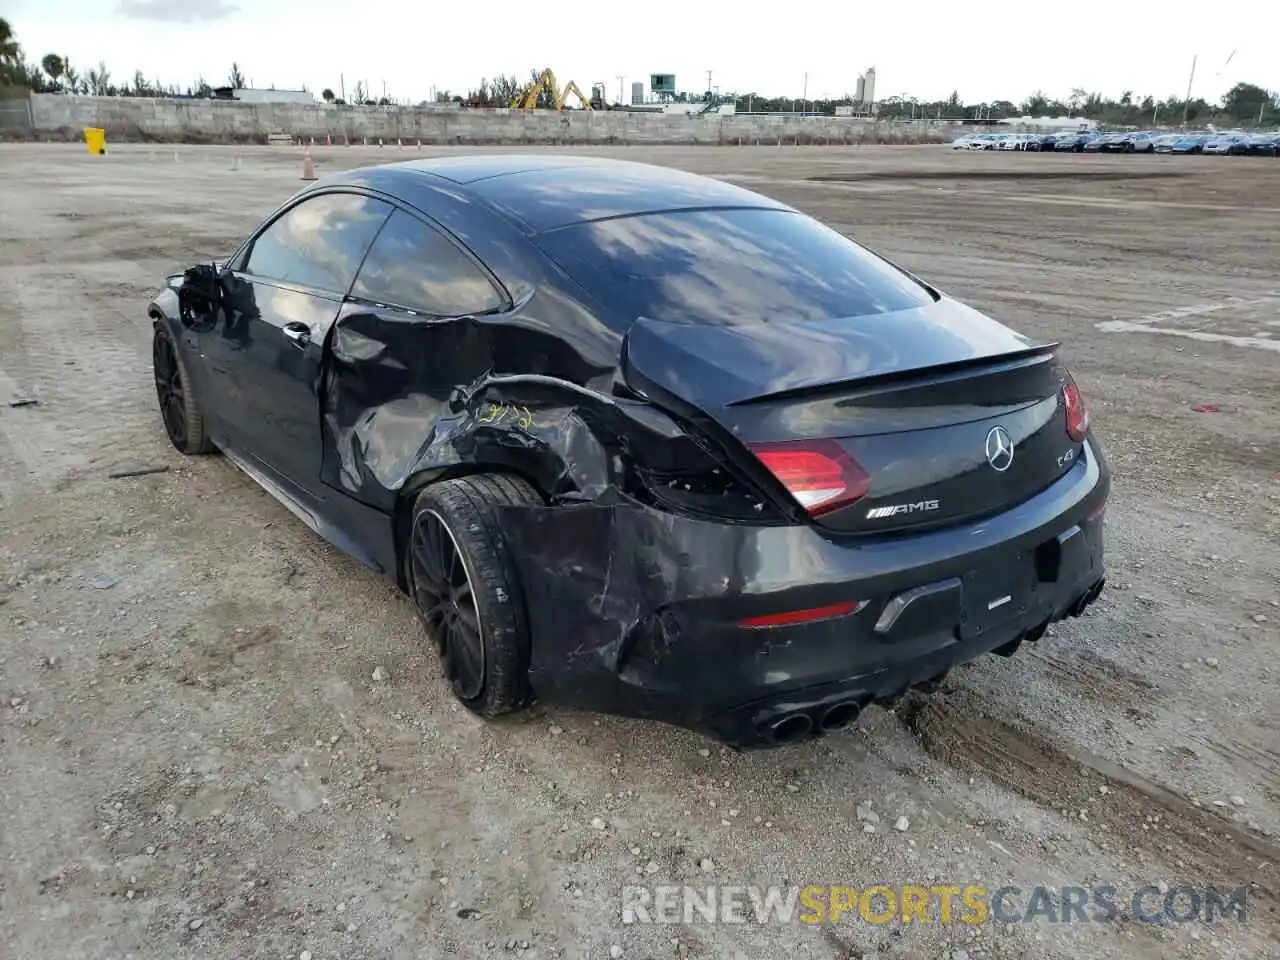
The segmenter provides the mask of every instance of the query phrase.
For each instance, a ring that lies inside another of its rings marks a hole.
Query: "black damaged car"
[[[731,184],[668,169],[603,159],[502,154],[390,164],[335,174],[310,185],[273,212],[227,259],[175,275],[153,302],[155,384],[169,440],[187,455],[220,450],[323,537],[397,583],[414,601],[455,695],[479,715],[496,716],[537,700],[673,722],[742,746],[791,743],[850,724],[867,705],[930,686],[957,663],[1039,639],[1053,620],[1082,613],[1104,586],[1102,517],[1111,480],[1080,392],[1053,343],[1032,342],[794,209]]]

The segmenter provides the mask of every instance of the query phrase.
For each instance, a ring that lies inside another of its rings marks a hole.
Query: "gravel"
[[[1280,863],[1275,661],[1280,529],[1273,490],[1280,445],[1274,426],[1274,350],[1198,336],[1251,337],[1275,320],[1274,211],[1256,199],[1274,188],[1274,161],[1156,163],[1144,157],[955,155],[941,148],[626,148],[626,153],[755,185],[825,219],[1033,338],[1061,342],[1117,472],[1107,516],[1109,586],[1095,607],[1008,659],[988,657],[954,671],[931,700],[910,696],[898,712],[869,707],[854,729],[782,750],[734,753],[673,727],[540,705],[507,721],[484,722],[456,704],[407,599],[329,546],[220,456],[183,458],[166,443],[154,405],[146,301],[165,273],[224,250],[299,185],[295,148],[168,148],[118,145],[104,163],[71,144],[0,145],[0,400],[38,395],[39,406],[0,409],[0,701],[0,769],[4,776],[0,903],[6,953],[26,957],[296,956],[303,943],[316,958],[415,956],[424,948],[491,956],[524,943],[541,960],[604,956],[615,943],[637,958],[675,956],[670,926],[621,922],[620,890],[630,884],[888,883],[1055,883],[1197,877],[1250,882],[1262,863]],[[945,924],[832,926],[838,945],[799,925],[700,925],[681,936],[691,957],[942,956],[959,948],[987,960],[1266,955],[1272,944],[1266,922],[1235,925],[1194,947],[1184,924],[1157,937],[1121,924],[1021,924],[962,943]],[[315,149],[320,168],[414,155],[391,149]],[[107,470],[128,461],[169,470],[112,481]],[[1175,168],[1182,176],[1120,180],[1093,176]],[[855,184],[813,183],[807,177],[837,171],[863,177]],[[461,920],[452,903],[484,908],[479,919]],[[784,570],[796,557],[744,559]],[[1219,414],[1192,414],[1188,404],[1212,402]],[[1261,883],[1258,916],[1274,905]],[[908,833],[888,828],[909,813]]]

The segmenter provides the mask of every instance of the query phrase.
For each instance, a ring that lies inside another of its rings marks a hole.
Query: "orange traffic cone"
[[[318,179],[316,174],[314,162],[310,154],[310,150],[308,148],[304,155],[303,169],[301,179],[304,181],[314,181]]]

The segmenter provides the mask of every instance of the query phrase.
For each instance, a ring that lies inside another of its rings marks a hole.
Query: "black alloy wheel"
[[[178,347],[161,320],[156,320],[153,336],[153,370],[157,396],[166,433],[173,446],[180,452],[187,455],[207,454],[215,451],[216,447],[206,434],[200,399],[190,378]]]
[[[153,341],[153,365],[156,388],[163,421],[169,438],[175,447],[181,450],[185,447],[187,439],[187,412],[185,387],[172,340],[166,336],[156,336]]]
[[[531,637],[520,570],[513,558],[498,513],[503,507],[547,508],[537,489],[519,477],[501,474],[478,474],[437,482],[423,489],[416,497],[406,532],[402,560],[406,584],[425,629],[439,651],[442,670],[458,700],[472,712],[491,719],[529,704],[534,694],[528,683]]]
[[[467,565],[456,542],[440,515],[432,510],[423,510],[415,517],[410,544],[410,561],[418,610],[436,643],[444,672],[456,696],[465,702],[477,699],[484,689],[486,670],[485,646],[481,619]]]

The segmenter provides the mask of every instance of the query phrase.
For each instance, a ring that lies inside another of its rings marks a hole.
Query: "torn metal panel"
[[[320,391],[325,452],[323,475],[325,482],[373,505],[388,509],[409,479],[417,474],[463,466],[509,466],[534,478],[551,477],[550,493],[602,490],[611,472],[605,446],[591,440],[592,430],[575,411],[609,391],[616,368],[616,348],[605,331],[570,344],[536,316],[534,305],[522,304],[525,314],[437,319],[395,310],[347,304],[331,329]],[[531,358],[543,381],[533,398],[497,394],[487,387],[504,370],[528,370]]]
[[[504,353],[494,349],[498,330],[504,343],[513,333],[505,318],[434,320],[372,312],[351,312],[334,323],[328,348],[329,363],[323,384],[327,482],[361,498],[399,492],[412,477],[437,475],[452,468],[481,466],[514,470],[532,479],[551,499],[592,500],[610,486],[628,487],[631,460],[639,457],[649,468],[675,470],[706,462],[707,456],[669,416],[642,402],[610,395],[613,372],[564,355],[544,366],[565,370],[566,376],[539,374],[503,375],[492,372]],[[458,370],[478,371],[464,387],[430,393],[431,385],[459,383]]]

